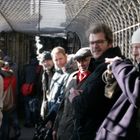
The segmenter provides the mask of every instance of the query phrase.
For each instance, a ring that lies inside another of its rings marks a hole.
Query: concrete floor
[[[21,135],[18,140],[32,140],[34,132],[34,128],[28,128],[22,127],[21,130]]]
[[[27,128],[22,125],[20,126],[21,130],[21,134],[19,138],[17,139],[20,140],[32,140],[33,139],[34,131],[35,133],[35,128],[31,127],[33,128]],[[11,127],[10,132],[10,140],[18,140],[16,139],[11,138],[14,136],[14,132],[15,132]]]

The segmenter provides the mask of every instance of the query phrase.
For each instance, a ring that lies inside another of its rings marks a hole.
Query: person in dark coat
[[[39,118],[35,116],[39,116],[38,114],[40,113],[31,111],[31,107],[30,104],[32,100],[33,102],[34,97],[37,96],[38,88],[39,84],[38,83],[39,80],[38,79],[40,71],[39,73],[38,68],[38,62],[36,58],[31,58],[29,64],[24,65],[23,70],[23,78],[22,83],[25,84],[23,83],[29,84],[33,84],[33,86],[31,94],[27,95],[24,95],[22,92],[23,97],[24,107],[25,117],[25,121],[24,126],[27,127],[33,127],[34,125],[37,121],[37,118]]]
[[[14,133],[13,137],[16,138],[18,138],[20,135],[20,130],[19,121],[17,116],[16,105],[17,107],[16,102],[17,97],[16,94],[16,85],[17,81],[13,71],[9,65],[8,61],[7,63],[6,61],[3,67],[2,67],[0,72],[3,78],[3,93],[0,93],[4,95],[3,98],[2,110],[3,116],[1,128],[0,133],[0,139],[6,140],[9,139],[10,135],[10,131],[13,126]]]
[[[91,73],[88,69],[88,68],[90,61],[92,55],[90,49],[86,47],[86,48],[84,47],[77,51],[74,57],[75,61],[76,60],[78,68],[78,71],[72,73],[70,76],[66,85],[65,94],[65,96],[62,102],[57,115],[53,129],[53,137],[59,140],[63,140],[68,139],[66,140],[71,140],[73,135],[74,125],[73,118],[74,118],[73,114],[74,114],[71,102],[70,102],[68,97],[69,97],[70,92],[76,92],[77,90],[79,91],[81,86],[87,78]]]
[[[40,114],[43,120],[45,118],[45,114],[47,114],[47,95],[49,91],[48,91],[50,86],[51,80],[53,76],[55,70],[54,69],[54,64],[52,60],[51,53],[48,51],[44,51],[41,55],[41,56],[39,60],[41,64],[43,67],[42,80],[42,84],[43,98],[41,108]]]
[[[140,40],[140,28],[133,33],[131,41],[132,49],[132,53],[134,60],[137,64],[137,66],[132,63],[133,62],[128,59],[122,59],[119,57],[110,58],[106,58],[106,63],[109,63],[109,67],[111,68],[114,75],[118,83],[122,90],[122,94],[121,95],[111,109],[106,118],[103,122],[97,134],[96,140],[124,140],[130,140],[134,139],[135,140],[139,140],[140,138],[140,133],[139,135],[140,129],[139,119],[140,120],[137,116],[137,114],[139,118],[138,110],[139,112],[140,103],[139,105],[140,99],[140,94],[139,96],[140,90]]]
[[[105,62],[105,58],[108,57],[110,58],[114,56],[122,56],[119,47],[114,47],[114,49],[112,44],[113,40],[113,36],[112,32],[110,28],[104,24],[100,23],[96,23],[98,24],[94,24],[90,30],[89,37],[90,48],[94,59],[90,64],[90,68],[93,72],[92,73],[87,79],[84,85],[81,87],[82,93],[75,95],[70,95],[74,93],[71,93],[69,96],[73,97],[73,100],[71,97],[71,101],[74,108],[75,114],[75,132],[76,132],[74,137],[73,140],[92,140],[96,137],[96,133],[102,122],[111,108],[113,104],[117,97],[109,98],[108,98],[103,94],[105,93],[104,88],[105,88],[105,84],[102,79],[102,75],[105,70],[106,70],[107,66]]]

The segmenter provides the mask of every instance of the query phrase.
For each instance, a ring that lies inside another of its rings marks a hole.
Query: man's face
[[[44,68],[50,70],[51,70],[51,69],[54,65],[52,60],[50,59],[46,59],[48,60],[44,60],[42,63]]]
[[[132,44],[132,54],[135,60],[139,63],[140,63],[140,43],[135,43],[137,44]]]
[[[59,68],[62,68],[66,65],[67,61],[67,56],[61,53],[57,53],[52,56],[54,64]]]
[[[82,59],[76,60],[79,71],[82,72],[87,71],[89,66],[91,57],[87,57]]]
[[[102,33],[97,33],[95,34],[91,33],[89,37],[89,41],[91,52],[93,56],[93,58],[98,59],[107,49],[112,47],[112,46],[110,43],[109,45],[105,37],[104,33],[100,32]]]

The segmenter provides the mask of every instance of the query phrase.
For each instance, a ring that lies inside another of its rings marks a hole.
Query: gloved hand
[[[43,120],[44,120],[45,116],[46,113],[47,115],[47,102],[48,104],[47,100],[43,100],[42,102],[40,114]]]

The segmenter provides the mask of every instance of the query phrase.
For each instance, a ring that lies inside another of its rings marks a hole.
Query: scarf
[[[87,78],[90,74],[92,72],[86,71],[81,73],[80,70],[77,75],[78,83],[82,81]]]

